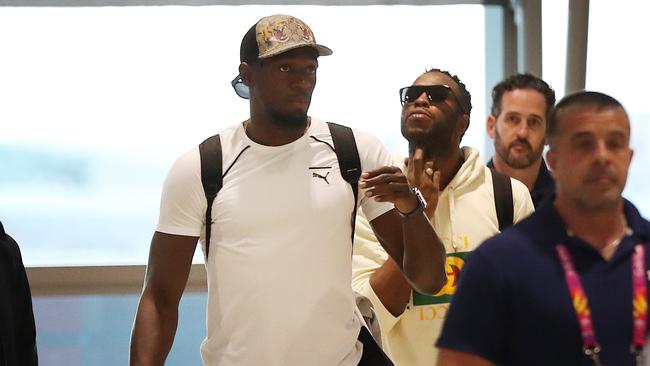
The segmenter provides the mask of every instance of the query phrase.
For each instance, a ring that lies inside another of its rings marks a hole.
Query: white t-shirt
[[[342,179],[328,127],[323,121],[314,118],[306,135],[284,146],[263,146],[249,140],[240,122],[220,133],[222,143],[224,180],[213,206],[212,240],[206,266],[208,279],[207,336],[201,347],[204,365],[270,366],[301,365],[317,366],[356,365],[361,357],[361,346],[356,341],[360,325],[354,314],[354,301],[351,288],[351,234],[350,219],[353,208],[353,195],[350,185]],[[204,218],[207,205],[200,178],[200,159],[197,147],[180,157],[172,167],[164,185],[157,230],[164,233],[200,237],[204,249]],[[363,172],[373,170],[392,163],[391,156],[374,136],[354,130]],[[380,203],[364,197],[362,189],[358,197],[365,215],[371,220],[393,208],[391,203]]]

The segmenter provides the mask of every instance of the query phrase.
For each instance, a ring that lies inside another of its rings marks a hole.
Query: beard
[[[411,156],[417,148],[422,148],[425,157],[443,157],[453,153],[454,149],[457,148],[457,143],[454,138],[455,123],[451,117],[443,121],[433,121],[431,125],[428,129],[417,129],[408,126],[403,119],[401,125],[401,131],[403,136],[409,143],[409,152]]]
[[[525,169],[529,167],[541,157],[544,145],[542,145],[535,151],[528,140],[523,138],[518,138],[506,147],[496,127],[495,129],[495,151],[506,164],[513,169]],[[511,148],[516,144],[527,146],[528,152],[522,156],[516,156],[510,153]]]
[[[272,109],[268,111],[272,121],[280,127],[290,129],[294,129],[305,128],[308,124],[308,118],[307,111],[295,113],[289,113],[280,111],[276,109]]]

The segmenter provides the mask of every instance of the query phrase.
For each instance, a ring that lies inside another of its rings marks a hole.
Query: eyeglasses
[[[450,93],[453,95],[461,109],[465,113],[467,113],[463,103],[458,98],[450,87],[446,85],[428,85],[424,86],[418,85],[404,87],[399,90],[401,104],[404,105],[415,101],[425,92],[430,103],[445,101]]]
[[[240,74],[238,74],[231,82],[231,84],[235,91],[238,96],[244,99],[249,99],[250,97],[250,91],[248,86],[244,84]]]

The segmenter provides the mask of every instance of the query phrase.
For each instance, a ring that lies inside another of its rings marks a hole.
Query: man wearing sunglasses
[[[490,115],[487,120],[487,130],[489,135],[494,141],[495,155],[487,165],[524,183],[529,190],[535,207],[539,207],[541,203],[550,200],[555,190],[554,182],[548,171],[542,155],[545,142],[546,122],[548,114],[555,103],[555,92],[545,81],[530,74],[517,74],[507,78],[499,83],[493,88],[492,95],[493,104]]]
[[[466,257],[481,242],[500,231],[495,208],[491,170],[487,168],[476,150],[469,147],[460,147],[461,140],[470,123],[471,96],[459,78],[441,70],[433,69],[419,76],[411,86],[400,89],[399,94],[402,106],[401,131],[409,143],[409,159],[397,157],[394,164],[402,167],[407,174],[408,181],[422,192],[427,202],[426,214],[444,243],[447,255],[445,269],[448,279],[447,284],[435,295],[425,295],[410,286],[397,265],[380,246],[362,215],[358,215],[353,258],[353,289],[369,297],[375,307],[381,327],[384,349],[398,366],[429,366],[435,361],[436,351],[433,345],[439,333]],[[504,177],[511,184],[514,201],[514,218],[517,222],[532,212],[533,206],[526,187],[520,182]]]
[[[333,54],[330,49],[317,43],[310,28],[297,18],[285,15],[264,17],[249,29],[241,42],[239,74],[233,82],[236,92],[250,102],[250,118],[219,133],[223,165],[222,184],[211,211],[211,241],[205,244],[207,202],[201,183],[201,155],[196,147],[176,161],[165,182],[158,227],[153,239],[145,283],[133,331],[131,365],[162,365],[173,341],[179,300],[186,282],[197,240],[202,237],[208,280],[207,337],[200,347],[204,365],[273,366],[298,365],[321,366],[392,365],[375,344],[375,354],[367,341],[370,336],[357,312],[350,283],[353,208],[359,205],[411,286],[429,294],[438,291],[445,283],[444,248],[423,212],[424,202],[410,186],[399,168],[390,167],[390,155],[377,139],[363,132],[353,130],[362,172],[357,203],[350,184],[343,179],[330,131],[326,123],[307,114],[315,84],[319,57]]]

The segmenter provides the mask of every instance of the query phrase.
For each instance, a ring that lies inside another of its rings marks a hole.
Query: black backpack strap
[[[205,254],[206,262],[208,257],[210,244],[212,216],[211,216],[213,203],[218,191],[222,188],[223,182],[222,169],[222,155],[221,142],[218,134],[207,139],[200,144],[199,148],[201,163],[201,179],[207,202],[207,207],[205,217]]]
[[[361,164],[355,139],[351,128],[331,122],[327,122],[332,138],[335,152],[337,157],[341,174],[344,180],[351,185],[354,197],[354,207],[351,215],[352,241],[354,240],[354,235],[358,196],[358,184],[361,174]]]
[[[499,230],[501,232],[513,224],[513,211],[514,213],[513,202],[512,189],[510,177],[492,168],[490,168],[493,183],[494,197],[494,201],[498,220]]]

